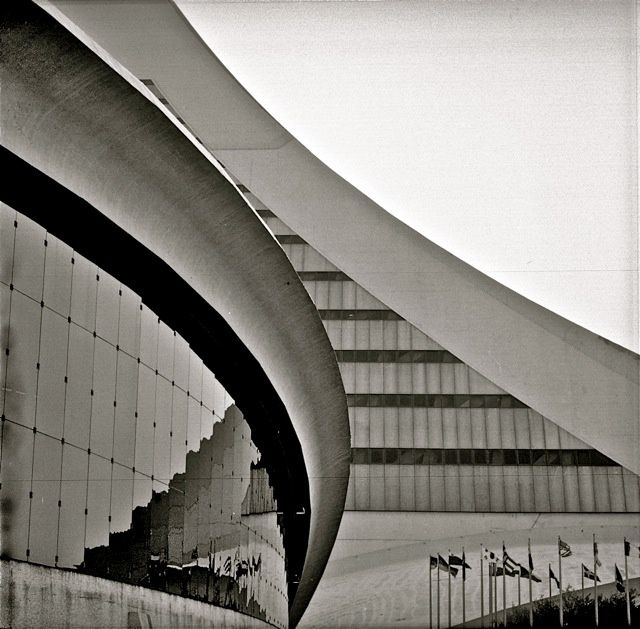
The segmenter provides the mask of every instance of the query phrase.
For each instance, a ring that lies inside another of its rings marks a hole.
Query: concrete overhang
[[[320,318],[284,252],[215,161],[184,129],[165,115],[156,99],[127,71],[58,13],[58,22],[32,4],[20,3],[2,8],[0,72],[0,145],[13,155],[80,198],[171,268],[196,294],[222,317],[261,366],[284,405],[300,445],[309,482],[310,516],[308,545],[300,582],[289,612],[294,626],[306,608],[330,555],[343,511],[349,472],[350,440],[346,400],[336,360]],[[67,209],[54,203],[43,212],[64,213]],[[3,189],[15,188],[15,182],[4,181]]]
[[[483,274],[403,224],[324,165],[291,135],[251,97],[204,43],[171,0],[136,2],[54,0],[56,6],[139,77],[150,77],[202,141],[252,193],[275,212],[292,229],[368,291],[479,372],[545,416],[632,471],[640,473],[639,356],[600,337],[538,305]]]

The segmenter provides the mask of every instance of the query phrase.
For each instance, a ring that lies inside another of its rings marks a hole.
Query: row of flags
[[[481,575],[481,613],[484,617],[484,574],[483,563],[488,561],[489,593],[489,613],[497,615],[497,586],[495,582],[497,577],[510,577],[518,579],[518,604],[521,604],[520,579],[526,579],[529,583],[529,623],[533,627],[533,601],[531,583],[541,583],[542,579],[534,573],[534,564],[529,539],[528,548],[528,568],[514,560],[509,554],[504,543],[502,545],[502,557],[482,546],[480,561]],[[449,551],[446,559],[440,554],[429,556],[429,586],[430,600],[432,586],[431,571],[437,570],[438,576],[437,605],[437,626],[440,627],[440,596],[439,575],[440,571],[447,573],[449,588],[449,625],[451,621],[451,577],[456,578],[461,572],[462,580],[462,595],[463,627],[465,623],[465,582],[470,565],[466,561],[465,552],[463,548],[461,556],[453,554]],[[559,624],[563,626],[562,560],[573,556],[573,551],[568,543],[558,537],[557,543],[558,553],[558,569],[557,576],[549,562],[548,568],[549,596],[552,596],[551,582],[554,582],[559,592]],[[594,581],[595,590],[594,603],[596,627],[598,623],[598,604],[597,587],[601,580],[597,573],[597,569],[602,566],[597,542],[594,534],[593,539],[593,570],[581,562],[582,591],[584,592],[584,579]],[[615,582],[618,591],[626,594],[627,604],[627,618],[630,627],[630,606],[627,559],[631,556],[632,544],[624,538],[625,578],[615,562],[614,564]],[[503,620],[506,624],[506,600],[505,587],[503,584]],[[432,619],[432,606],[430,601],[430,623]],[[638,546],[638,556],[640,559],[640,546]]]

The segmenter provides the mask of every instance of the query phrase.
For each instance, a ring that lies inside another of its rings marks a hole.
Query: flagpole
[[[485,628],[484,613],[484,583],[483,564],[484,566],[483,557],[484,548],[481,544],[480,563],[480,585],[481,603],[480,601],[481,609],[481,628]]]
[[[562,577],[562,561],[561,563],[562,555],[560,545],[560,537],[558,537],[558,550],[559,572],[558,578],[559,580],[559,617],[560,627],[564,627],[563,620],[563,600]]]
[[[498,563],[497,561],[493,563],[495,567],[493,571],[493,609],[495,613],[496,619],[496,628],[498,625]]]
[[[593,545],[594,567],[594,599],[595,621],[595,626],[598,627],[599,625],[598,601],[597,572],[597,564],[596,543],[595,532],[593,535]]]
[[[505,628],[507,625],[507,616],[506,593],[506,573],[505,550],[505,545],[503,539],[503,566],[502,564],[503,572],[503,593],[502,591],[503,597],[503,624]]]
[[[625,592],[626,602],[627,620],[627,624],[630,628],[631,624],[631,620],[630,597],[629,587],[628,564],[628,554],[627,550],[628,548],[630,553],[630,546],[625,537],[624,540],[624,550],[625,572]]]
[[[530,538],[528,538],[528,546],[529,568],[529,576],[528,580],[529,590],[529,626],[533,628],[533,610],[532,587],[532,576],[533,568],[531,554],[531,549]]]
[[[488,590],[489,598],[489,626],[493,627],[494,623],[493,622],[493,582],[492,569],[493,563],[489,561],[488,577],[489,575],[489,586]]]
[[[582,564],[581,567],[581,590],[582,598],[584,601],[585,596],[584,591],[584,564]]]
[[[519,564],[518,571],[518,607],[522,606],[521,605],[521,567]]]
[[[451,552],[448,548],[448,562],[449,566],[448,573],[448,608],[447,606],[448,612],[448,627],[451,627]]]
[[[548,567],[548,588],[550,603],[551,601],[552,595],[551,576],[551,565],[549,562]]]
[[[438,552],[437,576],[437,629],[440,629],[440,556]]]
[[[432,592],[432,573],[431,558],[431,554],[429,557],[429,628],[432,629],[432,609],[433,605]]]
[[[463,578],[462,583],[462,627],[464,628],[466,625],[466,606],[465,593],[466,570],[465,563],[466,559],[464,547],[463,545],[462,550],[462,560],[463,564],[462,569],[462,574]],[[625,559],[625,565],[626,563],[626,557]]]

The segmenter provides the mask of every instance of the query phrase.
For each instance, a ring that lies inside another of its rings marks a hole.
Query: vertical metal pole
[[[496,619],[496,628],[498,625],[498,562],[494,560],[493,567],[493,611],[495,615]]]
[[[451,627],[451,553],[449,548],[448,553],[448,562],[449,566],[448,573],[448,604],[447,608],[448,612],[448,622],[447,627]]]
[[[598,627],[599,625],[598,594],[597,577],[597,564],[596,545],[595,532],[593,535],[593,544],[594,566],[594,599],[595,621],[595,626]]]
[[[528,581],[529,589],[529,626],[533,627],[534,622],[533,619],[533,609],[532,586],[532,566],[530,560],[529,565],[529,577]],[[528,540],[528,549],[529,557],[531,557],[531,550],[530,537]]]
[[[440,629],[440,562],[440,556],[439,553],[437,558],[438,562],[436,570],[437,570],[437,625],[437,629]]]
[[[481,602],[480,600],[481,612],[481,628],[484,629],[485,625],[484,614],[484,576],[483,569],[484,565],[483,558],[483,553],[484,549],[481,544],[480,561],[480,594]]]
[[[506,566],[503,560],[503,584],[502,582],[503,589],[503,593],[502,591],[503,597],[503,624],[505,628],[507,625],[507,616],[506,593]],[[504,541],[503,543],[503,549],[504,547]]]
[[[521,578],[520,569],[519,567],[518,576],[518,609],[521,605]]]
[[[584,600],[585,595],[584,590],[584,564],[582,564],[581,567],[581,589],[582,599]]]
[[[631,615],[630,602],[629,581],[628,570],[627,547],[627,541],[625,536],[624,543],[624,550],[625,572],[625,594],[626,600],[627,620],[627,624],[630,628],[631,624]]]
[[[432,575],[431,556],[429,556],[429,629],[433,628],[432,627],[432,609],[433,605],[432,590]]]
[[[489,561],[489,568],[488,573],[489,579],[488,583],[489,587],[488,589],[489,599],[489,623],[490,627],[493,627],[493,582],[492,569],[493,563]]]
[[[551,565],[549,562],[548,567],[548,588],[550,603],[551,601],[552,595],[551,576]]]
[[[462,547],[462,562],[463,560],[462,573],[463,578],[462,585],[462,628],[466,627],[466,594],[465,589],[466,573],[466,569],[465,565],[466,558],[465,554],[464,547]],[[626,564],[626,557],[625,559],[625,566]]]
[[[559,572],[558,578],[559,580],[559,619],[560,627],[564,627],[563,616],[563,599],[562,576],[562,557],[560,545],[560,537],[558,537],[558,550]]]

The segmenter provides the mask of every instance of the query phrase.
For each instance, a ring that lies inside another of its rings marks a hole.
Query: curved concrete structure
[[[637,450],[640,435],[638,356],[550,312],[475,270],[401,223],[327,168],[260,107],[215,57],[169,0],[129,4],[65,2],[61,0],[54,2],[66,15],[140,78],[151,79],[199,138],[252,192],[300,236],[372,294],[479,372],[548,418],[634,472],[640,472]]]
[[[311,510],[308,550],[296,597],[291,603],[291,623],[296,624],[310,599],[330,553],[344,505],[349,465],[349,433],[344,392],[334,355],[314,306],[280,248],[220,169],[134,85],[135,80],[108,58],[97,55],[39,10],[9,8],[2,39],[0,122],[2,146],[75,193],[171,267],[195,292],[220,313],[263,368],[285,406],[302,447],[309,483]]]

